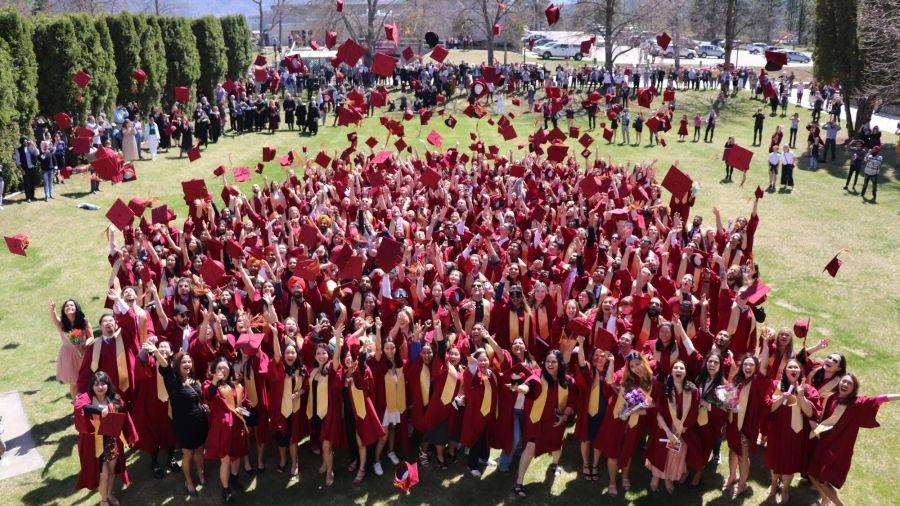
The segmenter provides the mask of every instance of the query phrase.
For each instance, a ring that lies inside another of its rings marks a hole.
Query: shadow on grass
[[[10,350],[18,348],[20,344],[16,342],[11,342],[13,343],[8,343],[1,348],[4,350]]]

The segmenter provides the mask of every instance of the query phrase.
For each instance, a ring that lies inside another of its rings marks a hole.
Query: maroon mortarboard
[[[236,182],[243,182],[247,181],[251,178],[249,167],[244,166],[242,167],[233,167],[233,177]]]
[[[324,151],[320,151],[317,155],[314,162],[323,168],[327,168],[331,161],[331,157],[328,156]]]
[[[57,126],[62,129],[68,129],[71,125],[71,117],[67,113],[63,112],[59,112],[54,115],[53,119]]]
[[[574,126],[569,128],[569,137],[575,139],[579,137],[580,133],[580,129],[577,127],[575,127]]]
[[[221,262],[208,258],[207,258],[201,267],[200,273],[203,280],[208,286],[213,287],[217,286],[218,282],[223,275],[225,275],[225,269]]]
[[[630,194],[636,202],[645,202],[649,200],[649,196],[647,194],[646,190],[641,186],[636,186],[632,187]]]
[[[81,138],[85,138],[92,139],[96,134],[94,130],[90,128],[84,127],[77,127],[76,132],[77,136]]]
[[[340,279],[358,279],[361,277],[364,265],[364,258],[360,256],[351,256],[347,261],[340,269],[337,276]]]
[[[681,198],[685,196],[691,188],[692,180],[688,175],[672,164],[661,184],[666,189],[676,198]]]
[[[30,242],[26,234],[17,234],[12,236],[3,236],[10,253],[21,256],[26,256],[25,250],[26,250]]]
[[[806,320],[798,319],[794,321],[793,329],[795,336],[799,338],[804,339],[807,337],[810,325],[811,319],[807,318]]]
[[[787,53],[780,51],[765,50],[764,53],[767,62],[765,68],[768,71],[776,71],[781,70],[783,66],[788,64]]]
[[[260,54],[258,55],[257,55],[254,61],[254,65],[257,66],[265,66],[267,63],[267,58],[264,54]]]
[[[214,176],[221,176],[224,174],[226,170],[224,165],[219,165],[213,172]]]
[[[136,217],[141,217],[148,207],[149,207],[153,204],[150,201],[139,198],[133,198],[129,200],[127,205],[132,211]]]
[[[131,208],[120,199],[117,199],[110,208],[106,214],[106,216],[112,224],[116,226],[119,230],[123,230],[131,225],[135,217],[135,215]]]
[[[114,157],[104,157],[100,158],[97,158],[89,163],[94,168],[97,175],[101,180],[112,181],[116,179],[120,171],[120,169]]]
[[[617,208],[609,211],[611,216],[612,221],[622,221],[628,219],[629,210],[624,208]]]
[[[401,56],[406,60],[410,60],[414,58],[415,54],[412,48],[408,46],[402,51]]]
[[[393,481],[395,489],[399,492],[408,495],[412,487],[419,483],[419,476],[417,463],[411,462],[401,461],[397,466],[394,473]]]
[[[606,115],[609,120],[613,120],[616,119],[617,115],[616,111],[612,110],[614,109],[609,109],[608,111],[607,109]]]
[[[190,162],[192,162],[200,158],[201,158],[200,150],[198,146],[194,146],[187,151],[187,155]]]
[[[73,75],[72,80],[78,87],[83,88],[87,86],[91,79],[91,75],[87,73],[82,70],[79,70]]]
[[[762,186],[757,186],[757,188],[755,191],[755,198],[758,200],[763,198],[764,196],[764,190],[760,187]]]
[[[501,24],[497,23],[494,23],[492,31],[493,31],[493,35],[500,35],[502,32],[502,28]]]
[[[556,5],[551,3],[545,10],[545,15],[549,26],[551,26],[560,20],[560,10]]]
[[[388,150],[381,150],[373,156],[372,160],[372,164],[377,165],[382,164],[391,158],[392,152]]]
[[[846,248],[842,248],[828,263],[823,270],[828,272],[834,279],[838,271],[843,264],[843,260],[839,259],[839,255],[847,250]]]
[[[511,124],[510,120],[504,115],[505,116],[501,116],[498,120],[497,123],[499,127],[504,127]]]
[[[432,116],[432,109],[422,108],[419,110],[420,124],[423,125],[427,125],[429,120]]]
[[[268,162],[272,161],[275,157],[276,153],[276,149],[273,147],[262,147],[262,157],[264,162]]]
[[[233,259],[238,259],[243,257],[243,249],[240,243],[233,239],[225,242],[225,250],[228,255]]]
[[[542,222],[547,213],[547,210],[544,205],[535,205],[532,209],[530,215],[530,219],[535,221]]]
[[[262,342],[265,334],[259,333],[250,333],[248,334],[240,334],[235,343],[235,348],[243,353],[244,355],[251,356],[258,354]]]
[[[265,167],[263,163],[259,162],[261,163],[257,163],[255,167],[255,172],[259,173],[257,174],[262,174],[262,171],[263,173]]]
[[[521,100],[517,98],[513,98],[511,101],[513,106],[520,106],[521,104]]]
[[[584,56],[590,55],[592,43],[591,40],[584,40],[586,41],[581,41],[580,46],[580,53]]]
[[[346,137],[349,142],[354,142],[358,140],[358,136],[357,132],[349,132]]]
[[[309,248],[315,247],[318,242],[318,228],[315,226],[307,223],[301,226],[298,236],[298,240]]]
[[[613,130],[608,128],[604,128],[602,133],[602,137],[609,142],[611,142],[613,138],[614,132]]]
[[[440,148],[443,140],[441,135],[435,130],[431,130],[426,139],[431,144],[435,146]]]
[[[560,88],[556,86],[551,86],[546,88],[545,89],[545,90],[547,97],[552,98],[559,98],[560,96]]]
[[[513,177],[520,178],[525,176],[525,169],[524,165],[520,164],[512,164],[510,167],[510,175]]]
[[[175,100],[179,102],[185,103],[189,101],[190,96],[190,92],[188,87],[184,86],[176,86],[174,92]]]
[[[311,40],[309,44],[310,48],[314,51],[318,50],[320,47],[318,43],[314,40]]]
[[[654,133],[659,131],[661,124],[657,116],[653,116],[646,121],[646,125],[649,130]]]
[[[433,169],[429,167],[422,173],[421,178],[424,185],[429,188],[434,189],[438,187],[441,180],[441,176],[438,172]]]
[[[385,35],[386,39],[394,43],[395,46],[397,46],[399,41],[399,31],[395,21],[394,23],[390,24],[384,24]]]
[[[254,70],[254,79],[258,82],[265,82],[268,76],[267,70],[263,68],[258,68]]]
[[[582,150],[581,155],[585,158],[589,157],[591,154],[591,153],[590,149],[586,148]]]
[[[568,146],[561,144],[553,144],[548,148],[548,152],[547,159],[553,162],[560,163],[565,159],[568,151]]]
[[[584,317],[577,317],[567,323],[565,329],[567,334],[571,336],[589,336],[591,332],[591,328],[590,326]]]
[[[753,306],[758,306],[772,289],[767,285],[758,280],[756,280],[747,291],[744,292],[744,296],[748,303]],[[702,256],[701,261],[702,263]]]
[[[732,166],[740,171],[745,172],[749,170],[751,160],[753,156],[753,152],[736,144],[730,148],[725,150],[723,155],[723,159],[728,165]]]
[[[190,202],[199,199],[206,199],[209,195],[204,179],[192,179],[192,180],[181,181],[184,197]]]
[[[342,0],[336,0],[336,11],[340,13],[344,12],[343,11],[344,5],[344,1]]]
[[[352,38],[348,38],[339,46],[336,57],[341,61],[347,64],[348,66],[353,67],[365,53],[365,49],[354,40]]]
[[[510,125],[503,126],[499,128],[499,132],[505,141],[508,141],[517,137],[516,131],[512,124],[508,124]]]
[[[443,63],[444,59],[448,56],[449,52],[441,45],[437,45],[439,46],[435,46],[429,56],[436,61]]]
[[[454,116],[450,115],[444,121],[445,125],[451,128],[455,128],[457,121]]]
[[[670,102],[674,100],[675,98],[675,90],[672,88],[668,88],[663,91],[663,101],[666,102]]]
[[[325,42],[327,48],[330,49],[336,44],[337,38],[337,31],[326,31]]]
[[[226,80],[222,85],[223,89],[229,94],[233,93],[235,91],[236,87],[234,82],[230,79],[226,79]],[[289,60],[289,67],[290,65],[290,61],[292,60]]]
[[[373,107],[382,107],[386,105],[387,99],[387,93],[383,92],[373,91],[370,96],[370,102]]]
[[[123,429],[126,419],[126,414],[118,412],[111,412],[102,418],[98,427],[96,433],[103,436],[108,436],[116,439],[121,438]]]
[[[656,35],[656,40],[658,45],[665,51],[668,47],[672,39],[664,30],[662,33]]]
[[[72,149],[73,153],[78,154],[87,154],[90,152],[91,142],[92,139],[87,137],[76,137],[72,139]]]
[[[356,108],[349,106],[345,106],[340,109],[338,117],[338,126],[344,126],[352,124],[358,124],[362,120],[362,116]]]
[[[152,209],[151,214],[152,224],[166,224],[174,218],[174,213],[171,213],[167,205],[164,204],[160,206]]]
[[[60,175],[61,175],[63,179],[67,179],[71,177],[74,172],[74,171],[73,167],[69,166],[64,166],[64,167],[60,169]]]
[[[370,137],[366,139],[365,144],[371,149],[378,145],[378,140],[375,138],[370,136]]]
[[[397,59],[386,54],[380,53],[376,53],[372,65],[372,73],[384,77],[390,77],[392,76],[397,63]]]
[[[402,245],[398,242],[389,238],[382,238],[376,254],[376,265],[383,270],[388,271],[400,263],[403,255],[402,250]]]
[[[146,80],[147,76],[146,72],[142,69],[138,68],[133,71],[132,76],[138,85],[143,85]]]
[[[654,97],[653,91],[648,88],[643,88],[638,93],[638,102],[640,107],[650,108]]]
[[[394,143],[394,145],[398,152],[402,152],[404,150],[408,147],[405,141],[401,138]]]
[[[310,282],[315,282],[320,273],[321,265],[318,259],[303,259],[297,262],[297,274],[303,279]]]
[[[561,143],[566,141],[567,137],[563,131],[556,127],[550,130],[546,137],[549,142],[554,143]]]
[[[407,121],[411,119],[414,115],[414,113],[411,108],[406,108],[408,109],[404,110],[402,118]]]

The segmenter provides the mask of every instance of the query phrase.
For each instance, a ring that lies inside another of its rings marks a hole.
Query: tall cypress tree
[[[68,16],[39,19],[33,30],[33,42],[40,79],[37,84],[37,98],[40,112],[46,116],[51,116],[57,112],[70,110],[73,104],[82,100],[82,92],[72,81],[72,77],[79,69],[78,64],[82,59],[82,50],[75,33],[74,25]]]
[[[37,95],[36,91],[38,85],[37,72],[38,68],[32,41],[32,28],[30,22],[17,14],[15,10],[8,8],[0,10],[0,39],[4,40],[7,45],[7,55],[12,58],[14,72],[15,108],[17,115],[16,121],[21,132],[26,134],[30,129],[31,122],[38,110]]]
[[[79,59],[75,63],[77,67],[92,75],[92,79],[82,92],[82,100],[78,102],[72,102],[66,112],[71,114],[75,122],[83,122],[91,113],[106,112],[105,108],[94,108],[107,101],[110,93],[115,94],[115,76],[110,74],[110,57],[107,50],[102,46],[95,22],[91,17],[85,14],[74,14],[67,16],[72,23],[78,43],[81,49]]]
[[[10,47],[2,37],[0,37],[0,164],[3,168],[2,176],[5,182],[7,193],[19,187],[21,180],[21,172],[16,169],[13,157],[13,150],[18,147],[19,127],[18,123],[20,116],[17,106],[19,92],[16,85],[14,61],[9,51]],[[4,35],[10,33],[3,31]]]
[[[224,79],[227,65],[225,43],[221,25],[215,17],[206,16],[194,20],[192,24],[193,31],[196,38],[197,47],[200,57],[201,67],[200,78],[198,82],[198,92],[212,98],[215,86]]]
[[[200,58],[195,37],[188,19],[180,17],[160,17],[159,22],[161,27],[166,54],[167,70],[167,82],[165,96],[169,104],[174,103],[174,88],[178,86],[188,86],[192,92],[192,103],[195,98],[194,90],[200,75]]]
[[[241,15],[234,15],[220,18],[227,54],[227,64],[226,77],[233,80],[244,78],[253,56],[252,35],[245,17]]]
[[[91,110],[94,115],[102,112],[111,113],[114,107],[118,90],[118,81],[116,75],[116,63],[112,52],[108,49],[114,46],[112,40],[105,17],[92,18],[97,35],[97,44],[98,50],[91,55],[97,72],[92,77],[97,83],[96,93],[91,104]]]
[[[118,83],[118,91],[116,99],[119,103],[124,103],[137,98],[133,85],[132,73],[141,66],[140,51],[141,47],[140,40],[134,24],[133,15],[127,12],[123,12],[116,15],[107,16],[106,21],[114,44],[113,49],[116,65],[116,75]]]
[[[142,69],[146,72],[147,77],[143,85],[137,85],[137,95],[143,110],[147,112],[158,103],[165,89],[167,77],[166,54],[161,32],[155,17],[147,17],[143,15],[134,16],[135,27],[138,32],[140,42]]]

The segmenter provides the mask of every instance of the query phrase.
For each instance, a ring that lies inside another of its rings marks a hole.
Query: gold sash
[[[590,393],[588,408],[588,413],[590,417],[596,416],[599,412],[600,401],[599,397],[600,391],[600,374],[598,371],[594,371],[592,385]]]
[[[313,380],[312,374],[309,379],[310,385],[310,390],[316,388],[316,395],[314,396],[311,392],[308,397],[307,410],[307,417],[312,419],[314,411],[316,415],[322,420],[326,417],[328,410],[328,396],[329,392],[328,383],[328,376],[324,376],[320,374],[318,381]],[[313,402],[315,396],[316,406],[314,409]]]
[[[489,375],[485,375],[482,379],[482,382],[484,386],[482,401],[480,408],[480,412],[482,416],[488,416],[491,411],[492,407],[492,387]]]
[[[172,409],[168,392],[166,388],[164,379],[162,375],[159,370],[159,364],[157,363],[155,374],[157,394],[157,397],[160,402],[166,403],[167,407],[167,414],[170,419],[172,419]]]
[[[534,310],[537,329],[540,336],[546,339],[550,337],[549,320],[547,313],[547,307],[548,306],[544,305]]]
[[[128,377],[129,373],[124,346],[120,331],[113,335],[113,339],[115,342],[116,352],[116,360],[118,380],[118,387],[121,393],[129,390],[129,384]],[[99,368],[100,356],[103,338],[101,337],[93,342],[91,369],[92,372],[96,372]]]
[[[799,433],[802,429],[803,425],[803,421],[801,409],[798,402],[792,406],[787,406],[791,411],[791,428],[795,433]],[[783,403],[786,399],[787,395],[786,392],[779,390],[772,395],[773,402],[777,403],[779,402]]]
[[[227,385],[220,387],[219,390],[222,394],[228,409],[232,412],[235,417],[237,417],[244,426],[245,430],[247,429],[246,421],[242,415],[237,410],[244,395],[244,387],[239,384],[233,389]]]
[[[830,380],[821,386],[818,390],[819,394],[823,404],[827,401],[830,396],[834,394],[833,389],[838,385],[840,381],[840,377],[837,375]],[[815,374],[818,370],[823,369],[821,366],[815,370],[811,376]]]
[[[526,309],[523,316],[524,333],[520,334],[518,315],[517,311],[513,310],[509,310],[509,342],[511,343],[521,336],[528,349],[530,345],[530,328],[532,313]],[[546,338],[547,336],[541,336]]]
[[[448,362],[447,367],[447,375],[441,395],[440,400],[445,405],[449,405],[455,396],[459,373],[457,369]]]
[[[365,407],[365,399],[364,394],[362,390],[357,388],[351,379],[350,387],[351,395],[353,403],[354,410],[357,417],[361,419],[365,419],[367,414]]]
[[[390,369],[384,377],[385,387],[385,401],[387,411],[395,411],[402,414],[406,408],[406,391],[403,373],[403,367],[396,369],[396,373]]]
[[[99,432],[101,421],[101,416],[96,414],[91,417],[94,428],[94,435],[95,457],[98,458],[102,457],[104,450],[103,436]],[[110,403],[107,406],[109,413],[116,412],[114,405]],[[123,445],[128,444],[124,437],[124,434],[120,433],[118,438],[122,441]]]
[[[680,437],[685,430],[684,425],[689,413],[692,401],[692,390],[683,389],[682,416],[677,418],[677,408],[673,399],[667,402],[670,416],[672,420],[673,427],[676,437]]]
[[[421,367],[419,378],[422,401],[423,407],[429,404],[430,395],[431,379],[431,374],[430,367],[424,365]]]
[[[550,386],[546,380],[542,376],[541,381],[541,392],[533,404],[529,416],[532,423],[537,423],[542,417],[547,400],[548,393]],[[566,406],[568,398],[568,389],[562,387],[558,383],[554,383],[557,388],[557,409],[561,414]]]
[[[251,361],[248,361],[245,366],[244,382],[247,390],[247,398],[252,408],[258,405],[258,398],[253,367]]]
[[[697,422],[699,426],[706,426],[709,422],[709,413],[707,409],[701,404],[698,409],[698,417]]]
[[[294,399],[293,394],[299,391],[302,382],[299,379],[296,373],[284,378],[284,385],[282,389],[282,394],[280,410],[283,417],[287,418],[299,409],[300,403],[300,398]]]
[[[738,430],[742,429],[748,405],[750,392],[753,384],[753,380],[749,380],[747,384],[742,387],[739,394],[738,418],[737,423]]]
[[[490,301],[483,299],[482,301],[483,317],[481,322],[486,329],[490,326],[490,316],[492,308]],[[476,321],[475,321],[477,309],[473,308],[473,310],[469,312],[465,325],[466,332],[470,332]]]
[[[847,405],[843,404],[838,404],[831,416],[824,420],[810,433],[809,437],[810,439],[818,437],[823,433],[829,431],[837,425],[846,410]]]

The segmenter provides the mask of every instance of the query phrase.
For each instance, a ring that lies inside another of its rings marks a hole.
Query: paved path
[[[5,430],[1,437],[6,444],[6,451],[0,459],[0,480],[26,473],[44,467],[44,461],[38,452],[30,432],[30,427],[18,392],[8,392],[0,395],[0,414]]]

